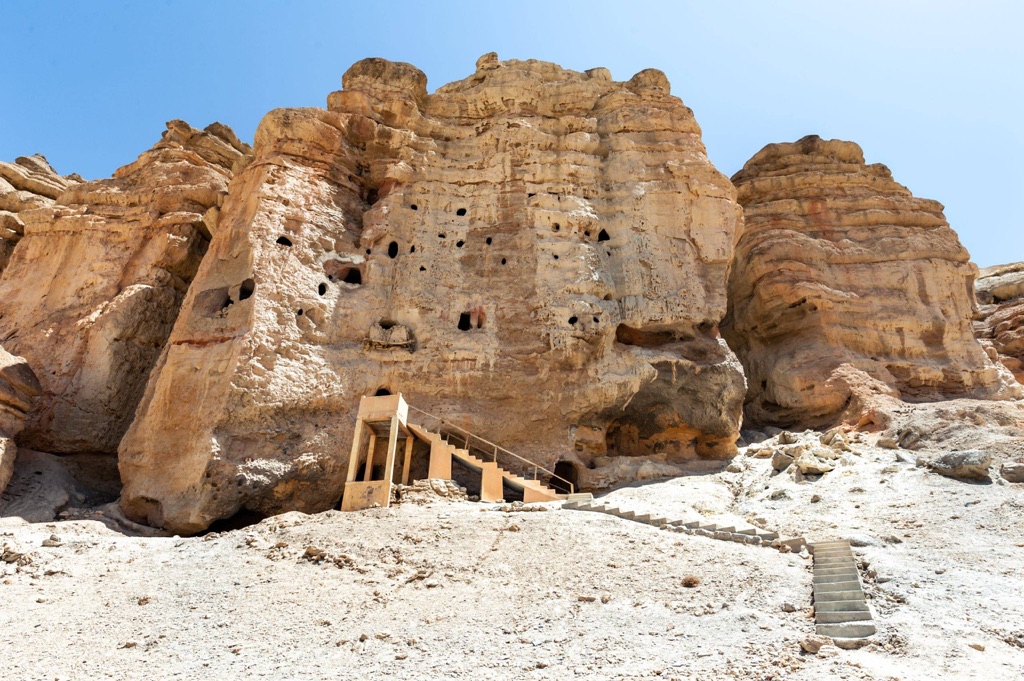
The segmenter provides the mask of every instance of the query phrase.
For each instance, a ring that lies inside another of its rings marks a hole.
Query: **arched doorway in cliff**
[[[567,482],[572,484],[572,492],[579,492],[579,467],[576,463],[565,460],[561,460],[556,463],[553,472],[557,477],[551,477],[548,482],[549,486],[553,488],[560,493],[567,494],[570,492]]]

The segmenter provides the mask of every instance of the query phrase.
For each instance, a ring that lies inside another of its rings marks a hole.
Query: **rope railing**
[[[497,463],[499,452],[523,463],[529,468],[533,469],[533,480],[538,481],[538,471],[542,471],[552,478],[561,481],[570,494],[574,493],[574,485],[570,481],[548,469],[513,452],[471,432],[443,418],[412,406],[408,405],[409,410],[438,422],[437,433],[443,437],[450,438],[453,430],[463,441],[463,448],[469,451],[474,450],[491,457],[491,461]],[[482,444],[483,446],[472,444],[474,440]]]

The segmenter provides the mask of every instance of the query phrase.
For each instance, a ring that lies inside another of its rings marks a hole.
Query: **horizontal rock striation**
[[[945,219],[939,202],[917,198],[892,179],[889,169],[879,164],[865,165],[861,149],[854,143],[809,136],[795,143],[766,145],[733,178],[746,219],[729,282],[729,313],[722,330],[746,368],[748,383],[745,414],[753,423],[785,426],[822,426],[840,419],[873,419],[868,410],[873,395],[890,395],[909,401],[938,400],[956,396],[998,397],[1016,394],[1006,375],[991,362],[972,335],[974,265]]]
[[[369,58],[352,66],[326,109],[283,109],[268,113],[257,130],[253,161],[231,184],[218,229],[120,450],[124,509],[131,517],[182,532],[195,532],[242,509],[264,514],[329,508],[340,497],[358,397],[386,389],[551,468],[560,461],[575,468],[583,486],[631,479],[640,467],[701,457],[721,458],[734,453],[744,386],[742,372],[716,328],[726,309],[725,281],[741,216],[732,185],[708,162],[693,113],[671,93],[665,74],[647,69],[626,82],[614,82],[605,68],[579,73],[538,61],[501,61],[487,54],[473,75],[428,94],[424,74],[410,65]],[[626,457],[636,465],[602,470],[598,464]]]
[[[115,452],[143,391],[147,377],[174,322],[181,301],[216,228],[219,205],[227,191],[233,168],[248,150],[219,123],[203,132],[181,121],[172,121],[158,144],[109,179],[90,182],[68,182],[46,171],[45,161],[30,167],[24,159],[0,169],[1,175],[19,189],[22,209],[17,215],[24,232],[0,278],[0,342],[29,361],[36,370],[44,391],[30,415],[19,442],[45,452]],[[10,169],[25,169],[19,176]]]
[[[60,176],[41,154],[28,157],[19,157],[12,163],[0,162],[0,273],[2,273],[14,250],[15,246],[24,234],[24,222],[19,214],[28,210],[53,206],[59,194],[82,180],[78,175]]]
[[[1019,382],[1024,383],[1024,262],[1009,264],[981,269],[975,284],[980,310],[975,322],[975,331],[979,339],[992,358],[999,361],[1011,371]]]

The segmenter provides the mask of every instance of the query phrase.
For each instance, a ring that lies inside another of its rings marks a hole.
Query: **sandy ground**
[[[911,463],[917,454],[873,447],[868,436],[834,470],[813,481],[771,471],[770,461],[743,454],[726,470],[625,487],[604,496],[621,507],[682,517],[736,518],[812,540],[851,537],[880,633],[858,651],[827,646],[817,655],[802,653],[799,642],[813,633],[810,559],[796,554],[674,533],[600,514],[561,510],[554,503],[544,512],[503,512],[494,505],[424,498],[362,513],[287,514],[238,530],[192,538],[135,536],[107,520],[28,523],[18,517],[0,518],[0,644],[1,679],[639,679],[1024,679],[1024,487],[997,479],[985,485],[943,478]],[[682,586],[690,574],[701,578],[697,587]]]

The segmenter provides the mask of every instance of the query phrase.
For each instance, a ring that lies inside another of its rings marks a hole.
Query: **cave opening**
[[[385,387],[380,387],[382,388],[378,388],[374,394],[374,396],[388,396],[393,394],[389,389]]]
[[[362,285],[362,277],[360,269],[353,267],[343,271],[342,281],[347,284]]]
[[[388,246],[387,253],[390,259],[394,259],[398,256],[399,248],[397,241],[392,241]]]
[[[326,283],[320,283],[318,287],[318,292],[320,296],[324,296],[326,293],[328,289],[328,287]]]
[[[602,242],[609,241],[610,237],[608,233],[605,229],[601,229],[598,235],[598,242]]]
[[[289,238],[285,236],[280,236],[276,241],[277,245],[282,245],[290,248],[293,244]]]
[[[460,216],[465,216],[467,213],[467,209],[465,208],[460,208],[456,211],[456,215],[462,217]]]
[[[556,463],[553,472],[556,477],[551,477],[548,484],[560,493],[565,494],[579,491],[579,467],[573,462],[565,460],[561,460]],[[568,483],[571,483],[572,489],[570,490]]]
[[[464,331],[468,331],[472,329],[471,316],[471,312],[464,312],[460,314],[458,325],[458,329]]]
[[[239,291],[239,300],[242,301],[247,299],[253,295],[255,288],[255,281],[251,278],[247,278],[241,283]]]

